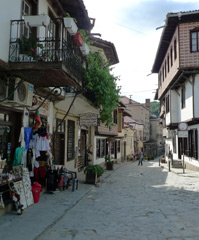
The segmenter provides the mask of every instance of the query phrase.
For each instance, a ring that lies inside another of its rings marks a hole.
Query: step
[[[182,168],[182,161],[174,160],[173,161],[172,167],[175,168]]]

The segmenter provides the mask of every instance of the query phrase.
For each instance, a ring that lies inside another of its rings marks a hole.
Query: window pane
[[[196,32],[192,32],[194,33],[191,33],[191,47],[192,45],[191,50],[193,51],[197,51],[197,36]]]

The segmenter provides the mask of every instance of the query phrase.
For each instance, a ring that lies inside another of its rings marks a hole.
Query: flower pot
[[[113,163],[106,163],[106,170],[113,170]]]
[[[84,42],[84,41],[80,33],[76,33],[74,36],[74,39],[77,45],[79,46],[83,46]]]
[[[97,177],[98,176],[92,173],[87,173],[86,176],[86,183],[92,184],[96,184],[99,180],[99,178]]]
[[[24,18],[25,24],[31,27],[36,27],[43,26],[45,27],[49,25],[50,23],[50,19],[48,15],[33,15],[29,16],[24,16]]]
[[[67,30],[71,35],[75,35],[77,32],[78,28],[74,20],[72,19],[74,18],[63,18],[64,22],[64,25]]]
[[[80,46],[80,49],[82,53],[84,56],[88,55],[90,50],[87,44],[85,43],[83,43],[83,46]]]

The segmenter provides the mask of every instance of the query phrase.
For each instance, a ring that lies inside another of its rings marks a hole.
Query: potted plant
[[[24,36],[21,37],[23,38],[18,39],[19,51],[19,55],[20,61],[29,61],[33,60],[34,57],[36,53],[37,47],[41,47],[41,43],[40,45],[38,42],[39,39],[35,37],[31,37],[27,38]]]
[[[76,24],[76,19],[72,18],[68,12],[66,15],[67,16],[63,18],[65,28],[66,28],[71,35],[75,35],[77,32],[78,28]]]
[[[95,164],[97,165],[89,165],[85,168],[84,172],[86,175],[86,183],[96,184],[99,180],[100,176],[102,176],[104,172],[104,170],[102,166]]]
[[[36,15],[24,16],[24,18],[25,24],[31,27],[36,27],[43,26],[45,27],[49,25],[50,23],[50,18],[49,16],[45,14],[40,14],[42,15]]]
[[[114,161],[112,160],[111,159],[109,155],[107,155],[106,154],[105,159],[106,170],[113,170]]]

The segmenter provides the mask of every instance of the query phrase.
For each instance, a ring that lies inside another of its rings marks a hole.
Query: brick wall
[[[190,49],[190,30],[194,29],[195,27],[199,27],[199,22],[195,22],[191,23],[185,23],[180,25],[179,28],[179,32],[180,40],[179,44],[180,52],[180,67],[183,68],[188,68],[199,67],[199,52],[191,52]]]

